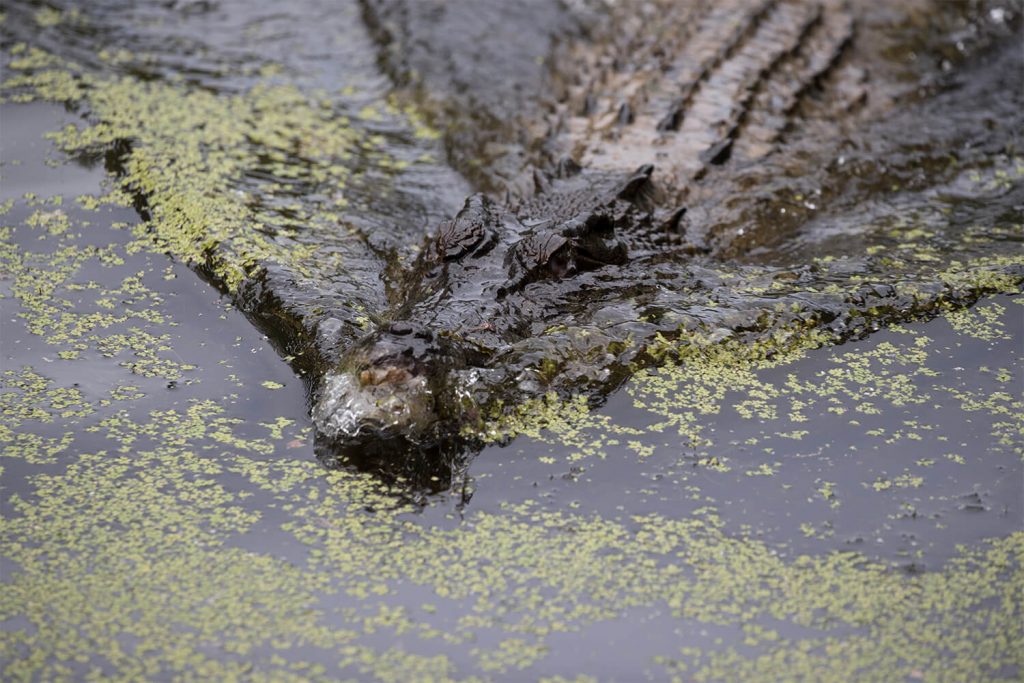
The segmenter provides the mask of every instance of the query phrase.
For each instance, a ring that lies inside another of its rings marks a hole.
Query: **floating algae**
[[[813,348],[834,339],[826,322],[784,305],[746,333],[691,325],[646,338],[655,368],[640,372],[599,411],[582,395],[539,398],[547,419],[531,410],[500,412],[486,433],[523,433],[510,447],[489,449],[475,462],[472,506],[449,505],[443,496],[410,506],[408,489],[351,471],[325,471],[312,459],[305,390],[255,331],[163,252],[174,247],[122,206],[135,196],[113,191],[105,200],[57,201],[43,193],[11,203],[3,216],[4,367],[2,406],[3,546],[0,653],[6,679],[151,678],[277,680],[596,680],[639,672],[657,680],[1013,680],[1019,677],[1021,641],[1020,433],[1019,297],[999,296],[968,310],[959,305],[984,292],[1016,292],[1018,220],[1006,209],[1017,181],[1012,161],[1003,158],[989,170],[950,181],[990,193],[993,222],[966,220],[957,260],[927,247],[944,226],[884,219],[875,228],[877,265],[921,275],[898,289],[922,308],[886,310],[855,302],[854,337],[880,328],[862,341],[832,348]],[[748,296],[754,320],[775,292],[794,293],[792,272],[709,262],[702,278],[718,279],[715,307],[702,298],[704,319]],[[821,267],[836,280],[812,286],[838,302],[851,287],[849,261],[825,251]],[[543,327],[553,339],[588,337],[565,322]],[[358,305],[353,326],[372,325],[373,306]],[[912,318],[918,313],[940,317],[887,329],[885,321]],[[558,376],[558,365],[540,360],[541,376]],[[194,252],[211,271],[217,254]],[[52,273],[44,268],[49,254],[63,258]],[[352,194],[342,214],[361,215]],[[92,149],[80,161],[103,161]]]
[[[288,453],[303,419],[301,405],[282,416],[276,403],[265,404],[259,422],[218,384],[205,386],[213,400],[199,398],[203,383],[183,385],[180,406],[145,402],[168,377],[146,377],[108,358],[110,392],[70,386],[77,357],[45,371],[22,368],[3,376],[4,448],[5,486],[15,485],[0,530],[7,568],[1,608],[4,677],[70,680],[84,676],[333,680],[348,677],[388,680],[490,680],[560,668],[585,671],[591,656],[580,644],[623,625],[648,633],[650,642],[623,660],[656,678],[837,680],[894,678],[994,680],[1012,678],[1020,643],[1021,532],[975,545],[929,573],[907,573],[848,551],[783,557],[775,546],[728,530],[719,513],[706,505],[689,515],[638,511],[617,518],[584,511],[551,511],[534,502],[500,504],[492,511],[466,511],[458,523],[428,524],[405,502],[370,476],[343,471],[325,473],[313,460]],[[928,378],[932,342],[911,330],[894,334],[895,343],[833,359],[817,381],[776,384],[749,373],[739,386],[761,404],[736,407],[758,414],[812,412],[841,394],[861,421],[873,414],[859,394],[873,394],[876,406],[916,403],[922,390],[903,377]],[[665,419],[661,402],[683,395],[672,382],[714,387],[731,368],[693,360],[640,377],[630,390],[654,423]],[[111,230],[109,255],[58,283],[58,297],[74,291],[86,272],[97,295],[122,282],[124,270],[141,267],[123,231]],[[173,314],[162,296],[147,302],[154,337],[197,322],[193,306]],[[960,383],[949,389],[972,410],[1000,415],[1000,397]],[[73,244],[84,238],[73,230],[44,238],[37,248]],[[824,491],[848,507],[856,496],[844,481]],[[24,317],[24,334],[45,349],[52,341]],[[214,359],[184,375],[227,373]],[[792,357],[760,362],[760,373],[791,366]],[[162,262],[142,266],[145,281],[162,280]],[[1011,304],[989,303],[995,321],[1004,321]],[[17,310],[32,311],[36,300],[16,297]],[[38,229],[23,222],[14,234],[38,235]],[[656,634],[675,629],[688,635],[665,640]],[[1012,381],[1003,370],[992,370],[998,385]],[[99,338],[119,334],[114,326],[94,331]],[[16,276],[29,265],[4,261]],[[217,312],[212,301],[197,312]]]
[[[599,629],[643,617],[652,638],[641,659],[627,658],[657,678],[839,680],[897,678],[997,680],[1013,671],[1020,642],[1021,532],[959,552],[940,571],[912,575],[848,552],[782,558],[763,541],[726,533],[717,513],[707,507],[686,518],[644,513],[617,520],[587,513],[545,511],[535,504],[505,504],[494,512],[468,512],[457,526],[425,524],[369,476],[340,471],[326,475],[312,460],[286,457],[287,434],[265,427],[261,436],[236,417],[230,401],[192,401],[187,408],[141,412],[131,404],[105,413],[103,402],[64,391],[30,370],[7,376],[4,395],[19,412],[16,425],[23,434],[74,407],[85,430],[67,430],[54,454],[61,466],[31,473],[25,493],[12,497],[0,531],[6,558],[18,567],[6,580],[3,600],[5,676],[67,680],[83,676],[201,677],[330,680],[346,675],[384,680],[487,680],[560,662],[577,670],[586,663],[566,656]],[[34,450],[15,445],[4,452],[6,462],[38,462]],[[682,643],[654,636],[668,626],[690,634]],[[739,646],[702,635],[708,632],[738,634]],[[262,548],[267,532],[277,536],[278,552]],[[75,446],[96,435],[95,450]]]

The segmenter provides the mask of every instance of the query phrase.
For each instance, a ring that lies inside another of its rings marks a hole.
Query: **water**
[[[357,6],[314,3],[264,10],[241,4],[95,5],[58,21],[38,5],[11,5],[3,24],[5,54],[19,38],[80,63],[90,94],[69,105],[3,102],[0,201],[15,200],[2,218],[3,466],[3,659],[6,677],[81,678],[88,674],[127,677],[497,679],[588,673],[603,681],[684,676],[699,680],[1003,678],[1018,676],[1021,518],[1021,315],[1019,295],[986,296],[971,309],[955,305],[994,290],[1017,291],[1021,212],[1016,157],[983,149],[977,165],[861,207],[814,220],[795,237],[750,253],[746,264],[661,265],[683,284],[740,272],[754,283],[811,257],[832,256],[778,296],[801,296],[800,284],[915,281],[918,297],[901,290],[884,313],[845,344],[809,349],[785,345],[766,361],[741,350],[769,338],[774,322],[727,344],[637,373],[593,411],[566,400],[546,405],[547,429],[526,414],[514,440],[468,451],[455,469],[415,487],[318,463],[308,411],[320,366],[301,357],[328,311],[343,331],[328,346],[358,335],[391,300],[389,277],[415,257],[418,235],[460,204],[470,185],[441,161],[449,155],[430,127],[393,102]],[[666,289],[652,305],[713,320],[764,310],[761,292],[708,284]],[[117,140],[62,141],[67,155],[41,136],[92,117],[116,121]],[[218,242],[204,253],[174,236],[196,218]],[[131,160],[148,159],[153,202],[137,202],[143,180]],[[952,259],[985,259],[990,272],[949,269]],[[130,178],[129,194],[89,201],[117,186],[117,176]],[[938,272],[951,281],[953,296],[930,296]],[[914,256],[896,264],[879,259],[909,243]],[[295,90],[251,91],[266,79]],[[132,78],[121,91],[105,80],[114,73]],[[181,102],[202,115],[173,117]],[[915,321],[911,299],[929,319]]]

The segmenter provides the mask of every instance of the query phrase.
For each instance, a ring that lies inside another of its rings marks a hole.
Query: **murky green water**
[[[1020,260],[1020,193],[1015,160],[993,164],[988,175],[954,180],[990,189],[955,208],[948,233],[972,238],[1005,266],[948,273],[962,280],[986,278],[989,295],[970,308],[948,306],[939,318],[887,327],[859,341],[814,349],[801,346],[771,356],[714,346],[637,374],[598,409],[546,398],[507,428],[521,433],[506,445],[486,446],[434,495],[317,461],[309,416],[311,377],[299,358],[294,331],[275,329],[273,313],[228,293],[251,271],[271,264],[265,283],[300,307],[325,306],[357,320],[384,304],[388,295],[379,274],[469,190],[443,159],[437,134],[393,99],[355,5],[315,3],[256,10],[241,2],[130,7],[109,3],[74,12],[17,4],[5,10],[4,80],[32,73],[36,98],[0,104],[0,331],[3,363],[0,657],[6,679],[1013,680],[1021,674],[1023,316],[1012,265]],[[865,249],[823,222],[796,249]],[[886,224],[889,248],[930,243],[910,226]],[[66,99],[75,72],[87,91],[68,108],[45,101]]]

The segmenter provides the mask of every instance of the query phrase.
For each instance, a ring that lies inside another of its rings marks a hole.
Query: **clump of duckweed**
[[[31,251],[12,242],[0,243],[0,265],[10,278],[9,293],[20,305],[19,317],[30,334],[41,336],[61,360],[74,360],[90,349],[106,357],[116,358],[137,375],[177,380],[194,367],[172,357],[168,333],[152,331],[170,322],[160,310],[161,296],[144,284],[141,272],[125,272],[125,247],[116,243],[101,246],[77,244],[67,232],[74,226],[63,212],[43,213],[37,210],[25,220],[27,228],[46,231],[39,241],[42,250]],[[117,286],[105,287],[80,275],[97,267],[124,274]]]
[[[10,50],[9,75],[0,88],[10,102],[42,100],[89,106],[90,118],[49,136],[70,155],[97,154],[116,148],[120,154],[120,188],[145,200],[150,217],[145,238],[183,262],[208,268],[229,291],[235,291],[244,279],[272,262],[303,275],[318,261],[338,266],[336,249],[317,250],[331,246],[334,233],[346,234],[340,209],[345,206],[345,187],[353,180],[349,161],[356,155],[387,173],[403,166],[378,150],[381,141],[353,126],[348,117],[339,115],[328,102],[285,85],[259,85],[241,95],[222,95],[199,88],[129,77],[101,76],[35,48],[19,44]],[[319,202],[300,202],[290,199],[302,195],[321,197]]]
[[[92,414],[94,410],[77,387],[53,387],[52,382],[28,366],[18,370],[3,370],[1,385],[5,390],[0,396],[0,404],[7,426],[14,428],[29,420],[49,423],[59,420],[69,421],[76,418],[83,418]]]
[[[977,306],[972,309],[964,309],[949,313],[946,317],[957,331],[973,338],[988,341],[999,339],[1011,339],[1002,320],[1006,309],[998,303],[991,302],[984,305]]]
[[[870,567],[849,570],[850,557],[834,556],[822,561],[799,557],[795,564],[812,570],[789,589],[806,591],[804,609],[822,605],[825,593],[832,593],[822,614],[842,614],[847,623],[861,624],[862,630],[854,636],[829,634],[827,628],[819,638],[800,640],[783,637],[778,631],[752,625],[744,626],[747,635],[742,648],[731,645],[708,653],[684,646],[675,657],[658,658],[673,680],[713,681],[732,680],[850,681],[855,680],[1013,680],[1020,664],[1004,657],[1024,643],[1020,616],[1021,604],[1017,587],[1024,578],[1017,564],[1024,545],[1019,533],[974,552],[967,552],[950,563],[946,570],[907,582],[892,574],[878,573]],[[815,570],[829,566],[837,580],[850,582],[840,586],[830,578],[821,583],[814,583]],[[878,613],[893,609],[901,614],[895,619],[877,620]],[[750,657],[749,651],[767,646],[770,652]],[[982,604],[1001,604],[1004,610],[979,609]],[[885,589],[893,591],[887,599],[882,596]],[[854,598],[859,589],[866,592]]]

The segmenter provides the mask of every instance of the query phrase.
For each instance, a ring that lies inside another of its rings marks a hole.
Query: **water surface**
[[[355,329],[387,300],[385,269],[413,257],[419,235],[466,196],[470,184],[448,168],[438,133],[393,99],[357,6],[314,3],[262,10],[243,3],[96,5],[76,13],[18,2],[5,11],[5,78],[35,74],[32,103],[8,87],[0,113],[2,231],[0,320],[3,348],[1,649],[6,678],[76,679],[85,677],[294,679],[633,680],[639,674],[655,680],[1011,680],[1019,676],[1021,567],[1021,312],[1019,161],[1006,155],[865,210],[879,221],[859,231],[826,219],[751,267],[785,267],[785,258],[864,256],[873,247],[914,252],[900,267],[927,285],[936,272],[956,280],[965,299],[937,298],[922,320],[908,313],[853,342],[816,348],[798,345],[765,359],[725,344],[639,372],[595,410],[570,399],[544,399],[546,420],[522,414],[515,439],[481,449],[433,493],[349,468],[327,469],[317,459],[308,412],[313,369],[293,357],[305,332],[280,311],[326,307]],[[988,269],[950,269],[948,251],[933,268],[927,257],[944,240],[964,258],[987,258]],[[47,102],[67,98],[67,72],[80,74],[87,92],[67,107]],[[758,294],[723,299],[725,307],[757,310]],[[255,273],[273,297],[256,296],[240,285]],[[862,274],[862,260],[849,267],[823,270],[833,278]],[[59,65],[16,45],[22,41],[60,57]]]

